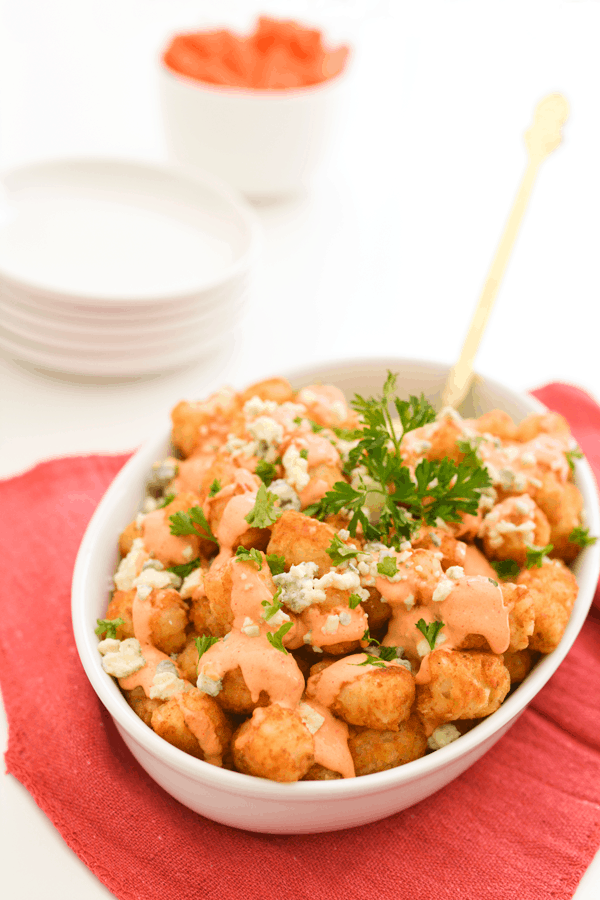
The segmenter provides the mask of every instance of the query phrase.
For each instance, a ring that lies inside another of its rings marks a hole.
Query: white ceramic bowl
[[[595,591],[600,567],[600,545],[585,549],[573,566],[581,589],[560,646],[541,661],[498,711],[447,747],[401,767],[349,780],[279,784],[211,766],[186,754],[159,738],[130,709],[113,680],[102,671],[94,629],[97,618],[104,616],[108,600],[106,586],[117,564],[117,536],[133,517],[144,495],[144,484],[153,461],[166,455],[170,433],[166,423],[157,435],[145,444],[120,472],[94,514],[80,548],[73,579],[72,610],[75,637],[81,660],[91,683],[114,720],[123,739],[139,763],[169,793],[187,807],[218,822],[251,831],[294,834],[329,831],[376,821],[421,801],[450,782],[484,754],[504,734],[555,671],[573,643],[585,619]],[[391,359],[337,363],[288,374],[295,388],[318,379],[337,384],[350,396],[356,391],[366,394],[380,391],[387,369],[399,372],[399,394],[424,392],[434,403],[438,400],[449,369],[433,363]],[[543,408],[534,398],[517,394],[489,380],[478,378],[461,411],[475,417],[497,406],[507,411],[516,420]],[[576,482],[582,492],[591,533],[600,534],[600,514],[594,478],[585,459],[576,462]]]
[[[286,90],[236,89],[207,84],[174,72],[162,62],[159,73],[160,98],[167,142],[170,153],[178,163],[192,170],[198,168],[212,172],[252,197],[278,197],[297,193],[308,185],[317,171],[326,161],[339,112],[346,73],[316,85]]]

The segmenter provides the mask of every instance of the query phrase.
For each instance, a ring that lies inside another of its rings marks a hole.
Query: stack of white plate
[[[0,348],[13,357],[56,370],[87,375],[128,376],[156,373],[193,362],[227,340],[245,297],[258,240],[258,224],[250,207],[225,185],[208,175],[188,176],[176,170],[135,163],[109,160],[65,160],[28,166],[3,174],[0,210]]]

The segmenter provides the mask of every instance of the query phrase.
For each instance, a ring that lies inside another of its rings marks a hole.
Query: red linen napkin
[[[78,545],[95,505],[126,457],[88,457],[45,462],[26,474],[0,484],[0,538],[3,550],[3,591],[0,600],[0,680],[9,723],[8,771],[20,780],[80,858],[120,900],[264,900],[276,893],[287,900],[396,900],[404,896],[420,900],[568,900],[600,844],[600,735],[597,699],[600,693],[600,617],[592,616],[556,675],[501,741],[463,775],[429,799],[379,823],[330,834],[287,836],[250,834],[213,823],[185,809],[155,785],[129,754],[90,686],[77,657],[70,625],[70,580]],[[554,384],[536,393],[546,404],[565,413],[600,477],[600,409],[581,390]]]

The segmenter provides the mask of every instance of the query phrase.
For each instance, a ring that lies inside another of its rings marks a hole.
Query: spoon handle
[[[552,94],[543,99],[536,108],[532,125],[525,135],[528,157],[528,164],[481,294],[458,360],[450,373],[442,395],[442,406],[457,407],[467,394],[473,375],[473,363],[521,224],[541,162],[560,144],[562,137],[561,128],[568,115],[568,102],[559,94]]]

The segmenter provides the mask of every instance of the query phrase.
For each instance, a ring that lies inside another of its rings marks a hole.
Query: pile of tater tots
[[[502,410],[465,420],[450,408],[436,414],[423,396],[399,399],[392,373],[378,396],[348,400],[336,386],[315,384],[294,391],[285,379],[270,379],[238,393],[226,388],[202,402],[180,402],[172,412],[172,456],[157,462],[150,473],[143,509],[123,531],[119,544],[121,557],[105,619],[97,620],[103,669],[116,678],[131,709],[160,737],[201,761],[280,782],[338,779],[370,774],[405,764],[452,742],[500,707],[506,696],[561,639],[577,595],[577,582],[568,565],[591,539],[582,518],[582,496],[573,481],[574,461],[580,454],[565,420],[557,413],[532,414],[517,425]]]

